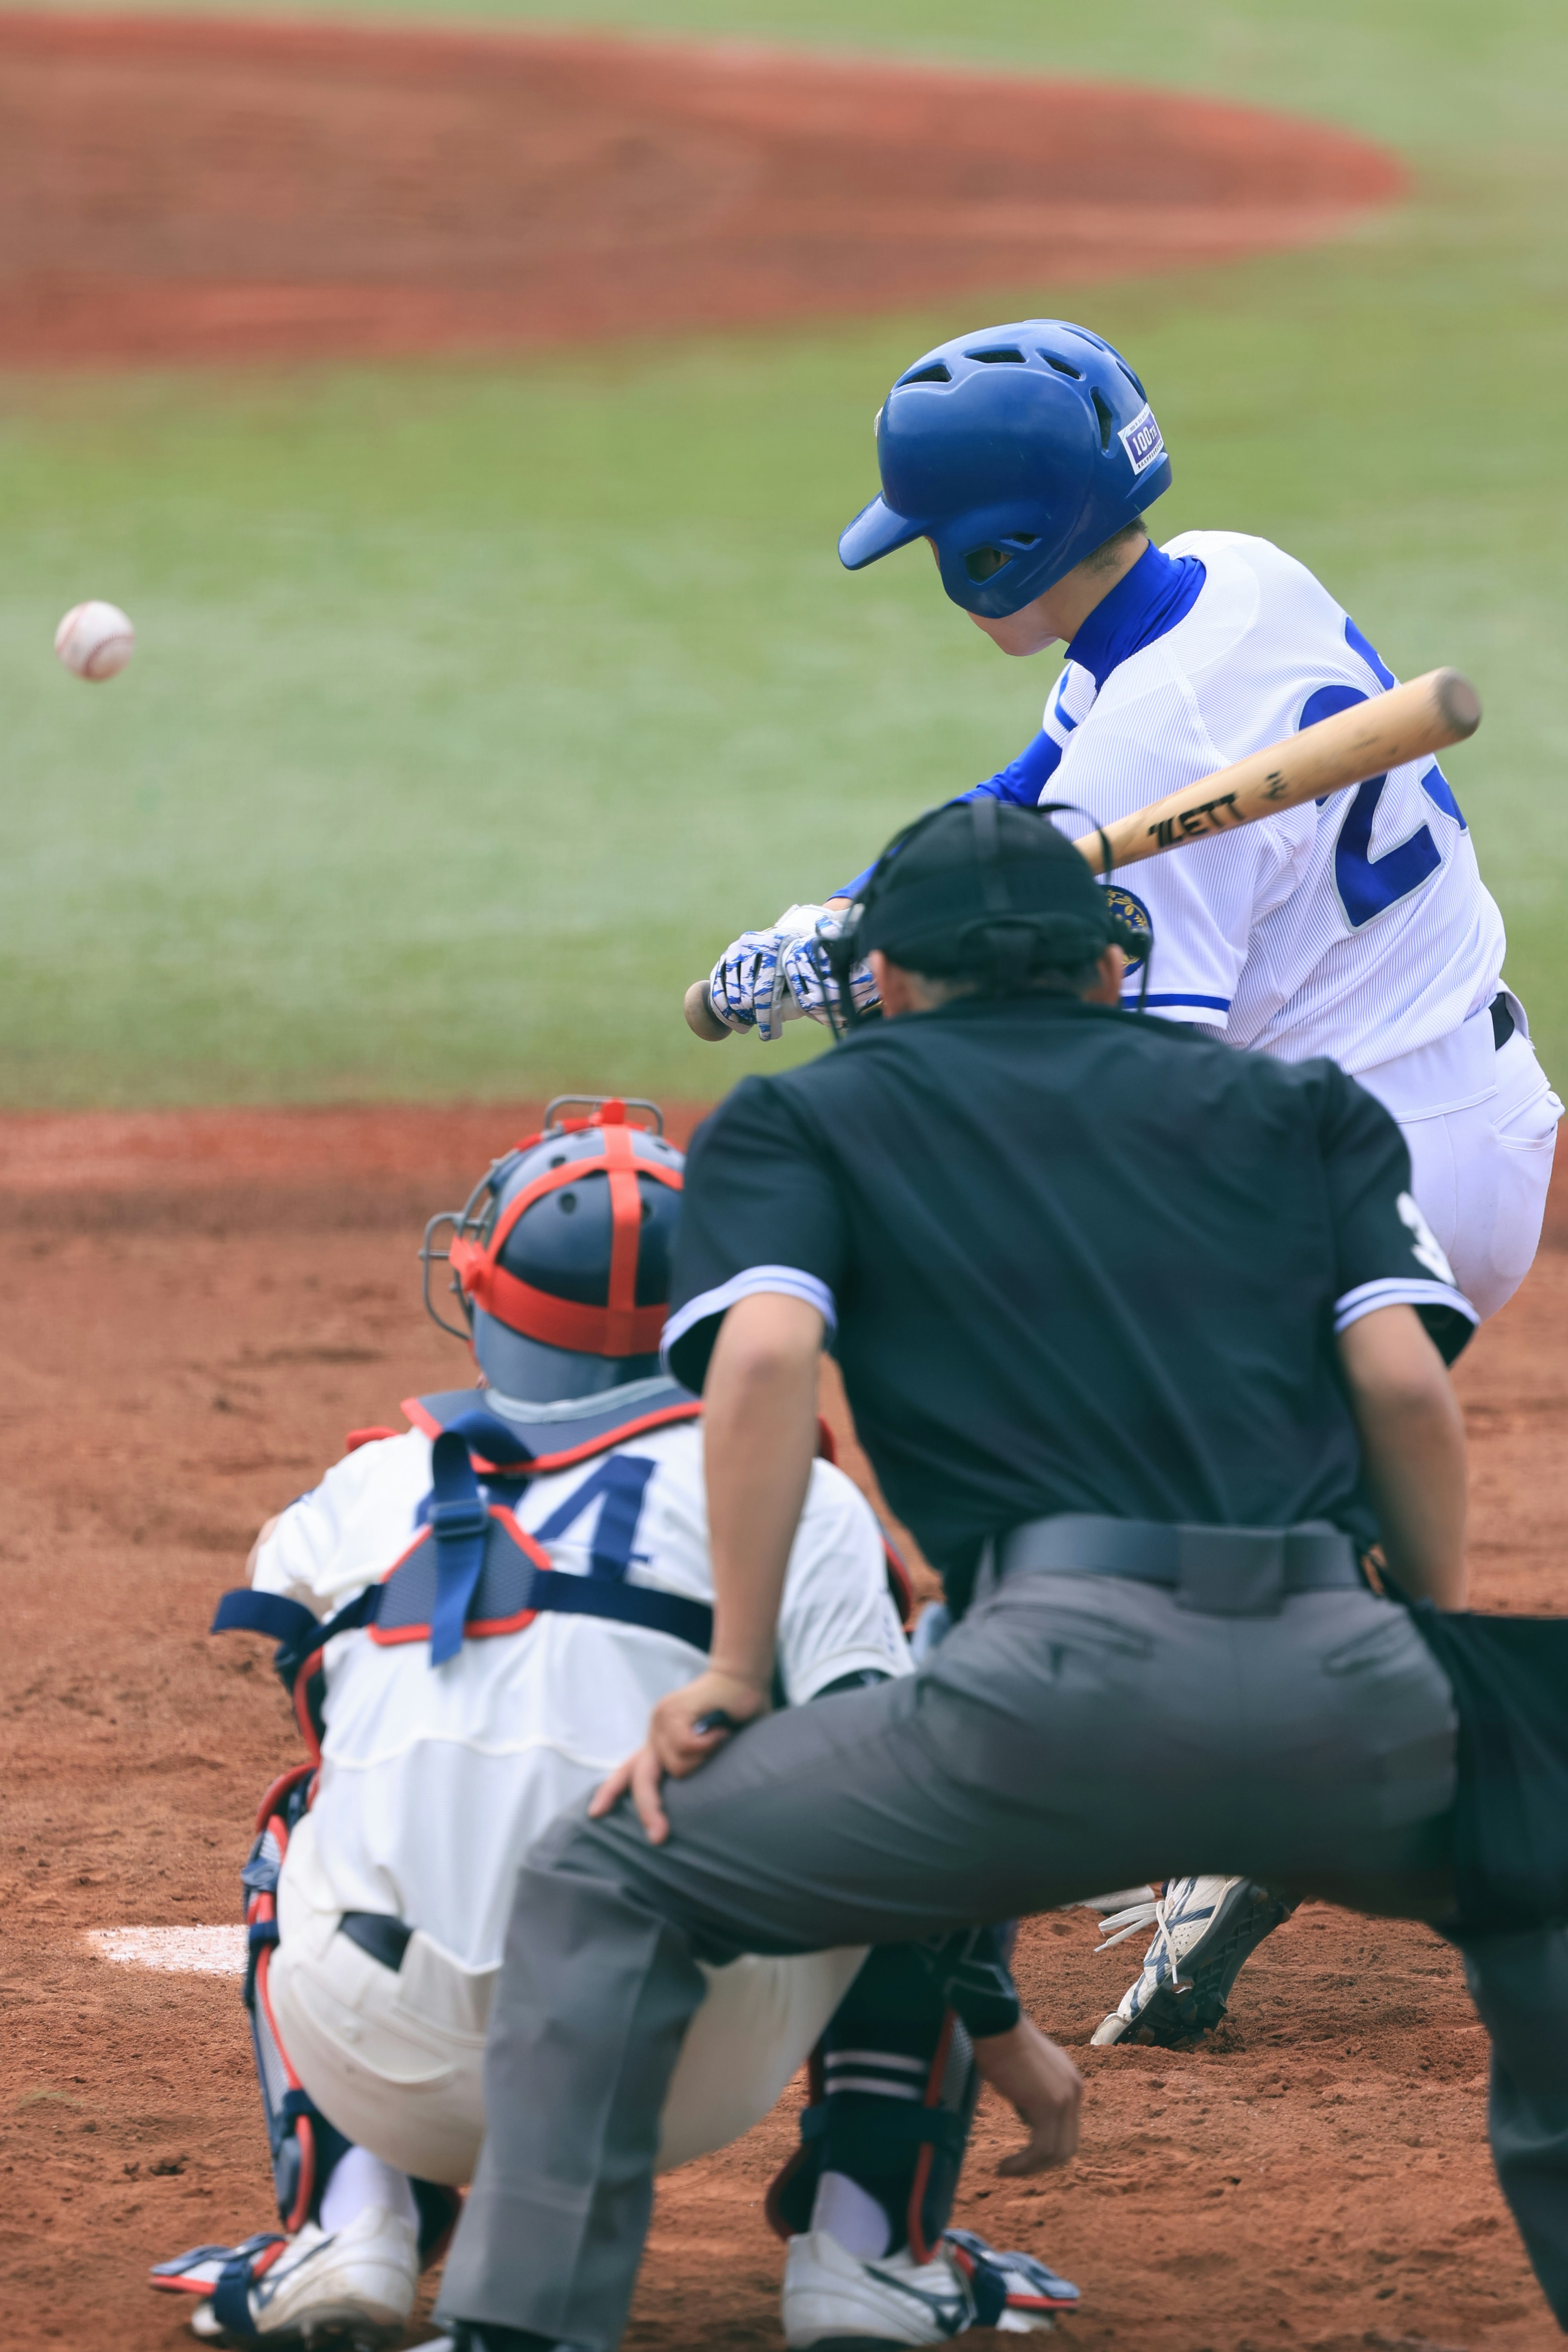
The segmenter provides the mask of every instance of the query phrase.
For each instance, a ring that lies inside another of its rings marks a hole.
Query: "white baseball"
[[[71,673],[89,681],[105,681],[121,672],[131,658],[135,640],[134,627],[126,614],[113,604],[89,599],[68,611],[58,625],[54,640],[57,656]]]

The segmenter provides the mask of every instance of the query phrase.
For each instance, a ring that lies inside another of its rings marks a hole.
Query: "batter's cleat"
[[[1146,1924],[1156,1928],[1140,1976],[1090,2038],[1093,2047],[1126,2042],[1174,2047],[1204,2034],[1225,2017],[1229,1993],[1248,1955],[1289,1915],[1294,1906],[1255,1881],[1203,1875],[1169,1882],[1163,1895],[1105,1920],[1103,1949]]]
[[[309,2222],[292,2238],[263,2233],[236,2247],[203,2246],[153,2270],[153,2286],[197,2297],[191,2317],[192,2332],[206,2343],[288,2347],[345,2346],[356,2352],[374,2352],[401,2338],[413,2309],[420,2268],[416,2231],[408,2221],[379,2207],[367,2207],[342,2229],[330,2233]]]
[[[1076,2308],[1079,2290],[1027,2254],[997,2252],[971,2231],[949,2231],[931,2262],[919,2264],[908,2250],[877,2261],[864,2261],[848,2252],[826,2231],[816,2231],[790,2240],[783,2294],[783,2326],[789,2352],[889,2352],[889,2347],[940,2345],[978,2325],[1013,2333],[1050,2328],[1054,2313]]]

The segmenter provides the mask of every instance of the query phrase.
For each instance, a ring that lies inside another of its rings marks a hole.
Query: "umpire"
[[[667,1349],[676,1373],[703,1390],[717,1622],[710,1669],[655,1712],[647,1746],[584,1813],[564,1815],[521,1867],[486,2063],[489,2138],[447,2270],[439,2310],[472,2352],[525,2352],[557,2342],[605,2352],[621,2337],[647,2225],[661,2098],[704,1982],[698,1960],[927,1937],[1037,1911],[1158,1872],[1243,1874],[1389,1915],[1451,1917],[1457,1721],[1452,1688],[1408,1611],[1368,1590],[1356,1558],[1377,1538],[1405,1594],[1454,1609],[1464,1598],[1463,1429],[1444,1367],[1475,1320],[1409,1193],[1408,1154],[1388,1113],[1328,1061],[1282,1066],[1118,1009],[1124,953],[1106,898],[1055,826],[986,801],[944,809],[902,835],[869,881],[853,953],[872,954],[886,1014],[808,1066],[737,1087],[692,1149]],[[817,1353],[835,1344],[861,1437],[890,1502],[943,1571],[958,1626],[918,1676],[744,1724],[766,1713],[777,1599],[814,1448]],[[1568,1961],[1559,1931],[1464,1935],[1472,1985],[1495,2042],[1490,2126],[1499,2171],[1550,2303],[1568,2325]]]

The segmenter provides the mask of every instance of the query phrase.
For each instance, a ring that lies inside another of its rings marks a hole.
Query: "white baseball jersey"
[[[1495,996],[1505,943],[1500,916],[1480,880],[1468,826],[1436,761],[1428,757],[1312,805],[1129,868],[1125,885],[1148,911],[1155,940],[1148,1007],[1165,1017],[1214,1024],[1233,1042],[1295,1060],[1325,1054],[1357,1074],[1448,1035]],[[1038,798],[1073,802],[1106,824],[1394,683],[1373,648],[1307,568],[1265,540],[1230,532],[1189,532],[1170,542],[1163,554],[1202,562],[1204,585],[1177,624],[1119,661],[1103,677],[1069,659],[1051,697],[1043,725],[1062,755]],[[1085,831],[1081,815],[1057,818],[1072,834]],[[1136,974],[1125,1001],[1137,1003]]]
[[[326,1741],[312,1818],[316,1850],[341,1908],[394,1914],[421,1930],[466,1969],[498,1966],[518,1860],[542,1829],[640,1742],[653,1705],[701,1671],[702,1654],[675,1636],[579,1614],[542,1613],[521,1633],[465,1640],[458,1656],[433,1669],[426,1641],[382,1646],[362,1630],[337,1636],[327,1648]],[[816,1462],[786,1578],[776,1649],[785,1697],[796,1705],[858,1668],[905,1674],[911,1663],[887,1588],[880,1533],[866,1500],[838,1470]],[[327,1616],[391,1569],[417,1534],[416,1510],[431,1489],[431,1440],[416,1431],[360,1447],[284,1513],[259,1554],[252,1582]],[[700,1424],[690,1422],[636,1436],[612,1451],[649,1467],[627,1550],[626,1580],[703,1602],[712,1601]],[[563,1573],[587,1574],[604,1499],[605,1454],[524,1486],[513,1513]],[[581,1487],[584,1507],[574,1517],[570,1499]]]

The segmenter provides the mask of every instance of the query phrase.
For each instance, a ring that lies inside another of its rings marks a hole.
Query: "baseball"
[[[110,679],[125,667],[133,651],[135,637],[133,625],[126,614],[116,605],[100,600],[89,600],[69,610],[60,622],[55,635],[55,650],[62,664],[76,676],[93,682]]]

